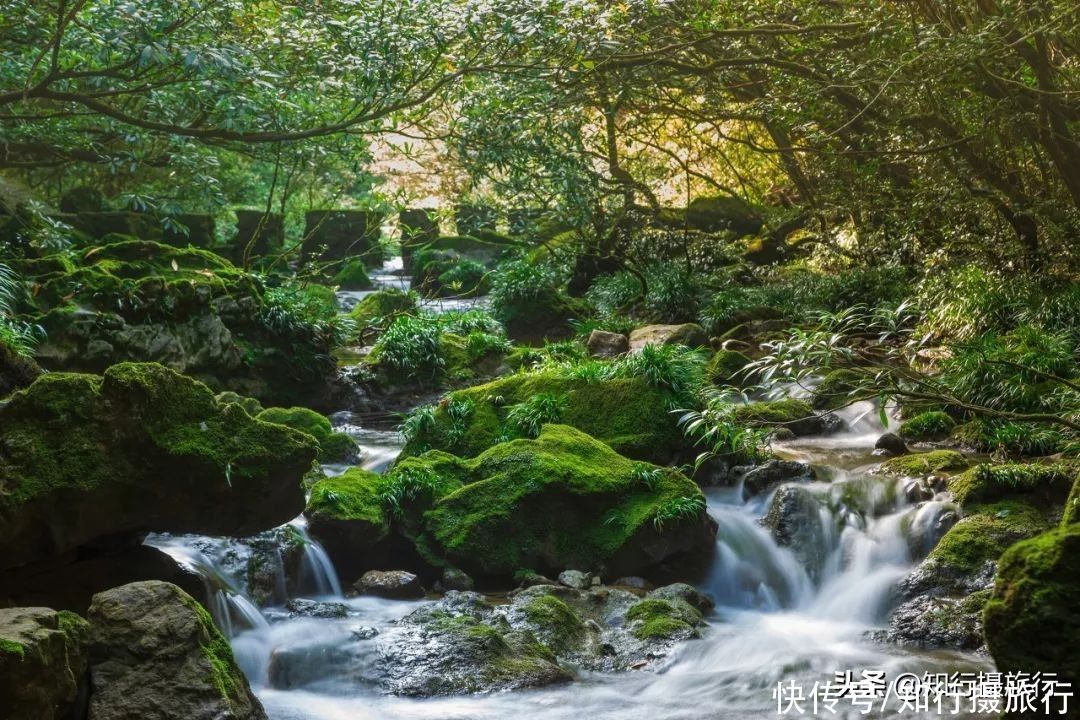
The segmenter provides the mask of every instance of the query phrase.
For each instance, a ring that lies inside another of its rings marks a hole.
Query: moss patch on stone
[[[955,421],[945,411],[935,410],[923,412],[902,422],[899,432],[900,436],[906,440],[914,442],[940,440],[948,437],[956,425]]]
[[[262,421],[286,426],[305,433],[315,438],[320,447],[319,461],[329,463],[344,463],[356,457],[358,450],[355,440],[345,433],[335,432],[329,419],[319,413],[303,407],[293,407],[289,408],[269,408],[259,413],[256,417]]]
[[[382,536],[388,531],[389,523],[383,506],[385,481],[382,476],[359,468],[352,468],[341,475],[322,479],[313,485],[305,514],[313,522],[344,521],[369,524],[375,536]]]
[[[707,535],[703,496],[695,484],[675,471],[660,472],[651,483],[640,482],[639,464],[615,453],[610,447],[569,426],[547,425],[536,440],[517,440],[497,445],[473,459],[462,459],[442,453],[430,453],[412,460],[412,467],[427,467],[432,475],[445,476],[462,486],[439,498],[423,516],[423,530],[431,547],[456,566],[478,576],[511,576],[517,568],[530,567],[558,571],[568,567],[595,569],[605,567],[622,574],[639,571],[661,559],[648,551],[649,542],[662,535],[669,539],[668,552],[695,547]],[[679,517],[659,519],[673,500],[687,504],[687,512]]]
[[[1080,641],[1080,617],[1076,612],[1077,598],[1080,594],[1080,526],[1072,524],[1014,545],[1001,558],[993,592],[984,612],[984,629],[987,645],[1000,671],[1057,672],[1059,679],[1075,683],[1080,679],[1080,655],[1076,649]]]
[[[414,295],[394,289],[388,289],[375,292],[361,300],[349,313],[349,317],[356,321],[360,327],[385,327],[387,320],[396,314],[405,313],[414,313],[417,309],[417,301]]]
[[[732,350],[718,350],[709,360],[707,366],[707,373],[712,383],[720,385],[739,385],[746,381],[741,372],[751,361],[745,354]]]
[[[1004,464],[981,464],[951,479],[949,483],[949,489],[957,502],[963,506],[988,502],[1022,494],[1027,502],[1048,505],[1062,503],[1080,474],[1080,467],[1063,463],[1041,464],[1008,463]]]
[[[987,560],[996,560],[1014,543],[1033,536],[1048,529],[1050,524],[1042,511],[1024,502],[1015,500],[1005,500],[967,508],[968,514],[948,531],[930,554],[928,559],[962,572],[976,572]]]
[[[374,286],[363,263],[360,259],[353,258],[344,262],[333,277],[332,283],[343,290],[350,291],[366,290]]]
[[[641,640],[670,639],[683,639],[696,635],[696,626],[702,622],[702,616],[698,611],[685,602],[649,598],[641,601],[630,607],[626,614],[626,621],[631,624],[633,635]]]
[[[596,381],[559,377],[543,372],[513,375],[485,384],[452,393],[434,410],[432,421],[411,438],[404,451],[404,456],[415,455],[430,449],[443,450],[464,457],[473,457],[514,434],[506,423],[509,409],[541,395],[565,398],[559,422],[576,428],[606,443],[624,456],[664,464],[687,452],[688,444],[672,411],[675,399],[670,391],[651,386],[643,378],[624,378]],[[470,407],[465,417],[455,416],[455,408]]]
[[[881,472],[908,477],[922,477],[937,473],[963,470],[968,467],[968,461],[961,453],[951,450],[936,450],[926,453],[917,453],[889,459],[880,466]]]

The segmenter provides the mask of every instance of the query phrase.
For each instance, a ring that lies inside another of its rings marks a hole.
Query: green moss
[[[349,317],[356,321],[361,327],[386,326],[386,319],[396,314],[417,312],[417,303],[414,295],[393,289],[389,289],[372,293],[359,302],[349,313]]]
[[[337,271],[332,280],[333,284],[344,290],[350,291],[365,290],[372,288],[373,284],[362,261],[355,258],[346,261]]]
[[[1060,679],[1074,683],[1080,680],[1080,655],[1076,650],[1080,642],[1080,617],[1076,612],[1077,598],[1080,594],[1080,525],[1072,524],[1015,545],[1001,557],[993,592],[984,612],[984,631],[988,647],[999,670],[1005,672],[1055,672]]]
[[[246,397],[230,391],[227,391],[216,394],[215,398],[219,405],[233,404],[237,404],[244,408],[253,418],[264,410],[263,406],[258,399],[250,397]]]
[[[732,418],[737,424],[753,427],[788,424],[815,416],[815,412],[808,402],[792,398],[787,398],[782,400],[755,402],[737,406],[733,409]]]
[[[675,602],[658,599],[644,599],[629,608],[626,615],[627,622],[633,624],[632,635],[643,640],[666,639],[686,636],[694,633],[694,627],[703,620],[699,612],[684,602]]]
[[[1018,501],[1001,501],[969,508],[969,514],[949,530],[930,554],[929,559],[961,572],[976,572],[987,560],[996,560],[1009,547],[1017,541],[1031,537],[1047,529],[1050,525],[1043,512],[1026,503]]]
[[[554,596],[546,595],[531,600],[524,606],[523,611],[531,627],[540,634],[542,640],[555,654],[561,654],[581,644],[586,627],[581,618],[564,602]]]
[[[341,475],[320,480],[312,488],[305,515],[311,520],[336,520],[368,523],[381,534],[388,532],[388,520],[383,509],[382,496],[384,481],[382,477],[374,473],[358,468],[352,468]]]
[[[739,373],[751,362],[750,358],[741,352],[729,350],[718,350],[709,361],[707,367],[708,376],[714,384],[730,384],[739,385],[745,382],[745,377]]]
[[[262,421],[286,426],[305,433],[315,438],[320,445],[319,460],[328,463],[337,463],[346,462],[357,455],[357,446],[355,440],[345,433],[335,432],[329,419],[318,413],[304,407],[292,407],[290,408],[269,408],[259,413],[256,417]]]
[[[20,643],[10,640],[4,638],[0,638],[0,654],[18,657],[20,661],[25,658],[26,652],[26,648]]]
[[[1076,523],[1080,523],[1080,476],[1078,476],[1073,485],[1064,507],[1063,516],[1061,522],[1062,526]]]
[[[610,447],[570,427],[548,424],[536,440],[517,440],[497,445],[469,461],[441,453],[430,453],[413,460],[414,465],[427,466],[433,474],[461,479],[462,486],[437,500],[423,518],[423,530],[440,553],[454,564],[478,575],[509,576],[520,567],[561,570],[567,567],[595,568],[623,557],[636,538],[669,532],[684,523],[700,522],[705,508],[699,488],[679,473],[663,473],[651,487],[637,481],[636,463],[615,453]],[[654,523],[658,510],[673,499],[699,499],[698,514],[657,528]]]
[[[1078,474],[1077,468],[1061,463],[1047,465],[1010,463],[1006,464],[981,464],[950,480],[949,487],[956,501],[963,506],[976,503],[984,503],[1019,494],[1025,495],[1029,503],[1059,504],[1069,492]]]
[[[905,440],[914,441],[927,441],[944,439],[950,435],[956,423],[948,414],[942,411],[928,411],[919,414],[903,422],[900,428],[900,434]]]
[[[180,593],[181,599],[198,617],[207,639],[200,647],[200,651],[209,664],[209,675],[207,679],[217,690],[221,698],[231,706],[236,700],[247,693],[247,684],[235,660],[230,644],[218,630],[209,614],[202,605],[186,594]]]
[[[969,466],[966,459],[961,453],[951,450],[935,450],[930,452],[910,454],[890,459],[883,463],[880,467],[883,472],[908,477],[919,477],[942,472],[963,470]]]
[[[675,404],[674,395],[669,390],[653,387],[643,378],[624,378],[596,381],[557,377],[546,372],[514,375],[453,393],[435,410],[433,422],[410,439],[404,451],[405,456],[414,455],[427,449],[439,449],[465,457],[474,457],[509,436],[506,420],[510,408],[541,395],[566,398],[559,421],[578,429],[606,443],[625,456],[665,464],[686,451],[687,443],[671,410]],[[455,403],[472,403],[472,411],[464,421],[454,418],[450,410]]]

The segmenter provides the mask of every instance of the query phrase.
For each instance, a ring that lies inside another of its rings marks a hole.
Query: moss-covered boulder
[[[859,399],[858,390],[864,383],[863,376],[854,370],[846,369],[838,369],[827,373],[813,390],[812,405],[816,410],[834,410],[851,404],[854,400]]]
[[[992,595],[985,608],[984,623],[986,642],[999,671],[1057,673],[1059,680],[1075,684],[1080,680],[1080,616],[1076,613],[1077,599],[1080,595],[1080,526],[1072,524],[1017,544],[1008,550],[1001,559]]]
[[[954,420],[946,412],[938,410],[932,410],[920,413],[902,422],[899,432],[903,439],[914,442],[943,440],[949,437],[956,424]]]
[[[385,327],[394,315],[405,313],[414,313],[417,309],[417,303],[415,295],[394,289],[388,289],[375,292],[362,299],[349,313],[349,317],[356,321],[361,328],[374,327]]]
[[[87,622],[74,613],[37,607],[0,608],[0,716],[8,720],[61,720],[77,713],[74,708],[80,687],[86,685],[88,664],[86,641],[89,629]]]
[[[743,374],[744,369],[751,361],[749,357],[739,351],[722,349],[715,352],[707,363],[707,375],[713,383],[719,385],[743,385],[747,379]]]
[[[520,425],[535,416],[543,422],[557,422],[574,427],[609,445],[622,455],[665,465],[689,453],[689,444],[678,426],[678,417],[671,412],[677,401],[670,391],[652,386],[643,377],[596,380],[565,378],[542,372],[513,375],[485,384],[452,393],[425,417],[417,416],[404,455],[415,455],[430,449],[442,450],[464,457],[473,457],[506,438],[520,436]],[[551,402],[538,402],[536,398],[547,399]]]
[[[907,477],[925,477],[933,474],[955,472],[967,469],[969,465],[967,460],[961,453],[951,450],[935,450],[925,453],[915,453],[889,459],[880,466],[880,472]]]
[[[256,416],[258,420],[286,426],[312,436],[319,444],[318,460],[324,463],[345,463],[358,459],[358,447],[355,440],[346,433],[336,432],[328,418],[307,408],[299,407],[289,408],[267,408]]]
[[[697,486],[675,470],[655,469],[622,457],[605,444],[567,425],[546,425],[536,440],[516,440],[498,445],[470,460],[436,452],[407,460],[397,471],[425,472],[443,480],[441,491],[429,510],[423,513],[421,542],[435,554],[473,575],[508,577],[522,567],[557,572],[567,568],[602,571],[614,576],[639,574],[672,557],[708,554],[712,547],[715,528],[705,512],[704,498]]]
[[[304,513],[310,524],[310,534],[318,539],[334,562],[339,574],[347,578],[359,577],[362,572],[382,565],[373,551],[389,537],[391,516],[385,505],[386,480],[381,476],[359,468],[352,468],[341,475],[322,479],[313,485],[307,506]]]
[[[301,288],[266,288],[261,280],[210,251],[121,238],[109,238],[74,255],[64,254],[20,261],[20,272],[34,279],[33,307],[27,317],[44,328],[47,336],[36,348],[35,357],[44,369],[101,373],[112,364],[125,361],[158,362],[202,380],[217,390],[233,390],[279,404],[296,402],[302,397],[309,402],[330,391],[337,369],[329,354],[333,343],[332,325],[337,310],[330,292],[330,310],[312,295],[329,289],[311,285]]]
[[[693,323],[684,324],[648,325],[634,329],[629,336],[629,346],[631,352],[637,352],[647,345],[682,345],[693,348],[708,346],[708,336],[700,325]]]
[[[237,720],[265,720],[266,714],[235,661],[231,648],[201,605],[175,585],[157,581],[131,583],[96,595],[87,614],[90,622],[89,649],[93,691],[90,698],[90,717],[100,720],[135,718],[142,720],[164,720],[181,717],[199,720],[230,718]]]
[[[734,196],[708,196],[696,198],[689,204],[685,212],[686,222],[690,227],[709,233],[728,231],[740,236],[754,234],[760,231],[764,223],[762,216],[758,210],[742,199]]]
[[[972,505],[991,502],[1010,497],[1022,498],[1026,502],[1042,506],[1059,505],[1063,503],[1080,475],[1080,464],[1057,463],[1053,464],[1034,464],[1009,463],[1005,464],[980,464],[949,480],[948,487],[956,502],[966,507]]]
[[[303,493],[300,481],[315,459],[316,445],[311,437],[288,428],[256,420],[237,404],[220,406],[207,386],[156,364],[120,363],[101,376],[63,373],[44,374],[0,409],[0,561],[4,568],[59,554],[105,537],[153,531],[237,535],[250,534],[284,523],[303,510]]]
[[[753,428],[785,428],[798,436],[818,435],[838,431],[842,426],[842,421],[833,414],[818,414],[808,402],[793,398],[786,398],[780,400],[751,402],[733,407],[731,413],[732,420],[741,425]]]
[[[370,289],[374,284],[370,278],[363,261],[357,258],[351,258],[342,263],[332,278],[332,283],[342,290],[351,291],[358,291]]]

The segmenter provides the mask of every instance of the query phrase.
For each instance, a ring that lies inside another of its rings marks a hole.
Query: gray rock
[[[590,588],[593,583],[593,574],[574,570],[566,570],[559,574],[558,579],[560,583],[566,586],[580,590],[585,590]]]
[[[781,483],[794,481],[805,482],[813,480],[816,475],[814,470],[806,463],[796,461],[773,459],[752,468],[743,476],[743,490],[744,498],[759,494]]]
[[[83,711],[79,709],[80,689],[85,689],[87,666],[86,640],[89,628],[85,620],[72,613],[37,607],[0,608],[0,717],[13,720],[59,720],[63,718],[81,716]]]
[[[215,628],[208,614],[195,600],[174,585],[156,581],[131,583],[96,595],[88,613],[91,626],[89,643],[92,690],[88,720],[170,720],[181,717],[190,720],[263,720],[267,716],[235,662],[228,642]]]
[[[590,334],[586,343],[590,356],[602,358],[612,358],[627,353],[630,349],[627,335],[600,330],[593,330]]]
[[[633,576],[617,578],[612,584],[613,586],[635,590],[644,591],[648,591],[654,588],[654,584],[644,578]]]
[[[276,646],[270,654],[268,669],[268,681],[273,688],[284,690],[299,688],[327,678],[341,675],[343,670],[356,670],[362,654],[357,651],[357,643],[352,641],[367,640],[374,635],[365,638],[352,634],[349,638],[302,640]]]
[[[470,591],[474,589],[474,581],[469,575],[462,571],[455,568],[446,568],[443,572],[440,582],[443,591],[453,590],[466,591]]]
[[[639,352],[647,345],[668,345],[677,344],[692,347],[708,347],[709,339],[702,326],[693,323],[665,325],[659,324],[640,327],[631,332],[629,338],[629,352]]]
[[[767,514],[762,522],[779,545],[790,549],[814,580],[820,577],[828,552],[826,545],[826,529],[823,524],[821,506],[817,498],[808,489],[792,485],[785,485],[777,491]]]
[[[365,573],[353,586],[358,593],[393,599],[415,599],[422,598],[425,594],[419,579],[415,574],[400,570],[394,571],[385,571],[373,570]]]
[[[931,558],[923,562],[898,584],[896,591],[897,605],[890,617],[888,628],[880,634],[882,639],[906,645],[937,648],[950,648],[972,650],[982,647],[984,643],[981,626],[983,609],[992,589],[996,563],[988,560],[976,573],[964,573]]]
[[[875,444],[875,449],[893,456],[903,455],[908,453],[909,451],[904,441],[899,435],[889,432],[880,435]]]
[[[695,588],[685,583],[675,583],[655,589],[648,593],[647,598],[666,600],[680,600],[686,602],[700,612],[705,613],[713,609],[715,605],[712,599],[702,593]]]
[[[301,617],[331,619],[348,617],[348,607],[342,603],[330,602],[324,602],[301,598],[296,598],[288,600],[285,607],[289,612],[289,617],[294,619]]]

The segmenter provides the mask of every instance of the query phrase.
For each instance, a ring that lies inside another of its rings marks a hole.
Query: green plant
[[[732,401],[733,391],[729,388],[713,388],[703,391],[703,409],[680,410],[679,425],[686,436],[697,446],[704,448],[695,461],[695,468],[699,468],[709,460],[719,457],[735,462],[753,462],[765,458],[770,431],[765,428],[752,428],[737,419],[736,414],[740,405]]]
[[[666,524],[675,524],[698,517],[705,510],[705,502],[702,496],[683,496],[673,498],[658,506],[654,512],[652,520],[655,529],[658,533],[663,531]]]
[[[406,443],[417,441],[433,430],[436,424],[437,405],[426,405],[415,408],[406,415],[398,428]],[[425,447],[418,451],[422,452],[428,448]]]
[[[509,408],[506,417],[506,423],[523,437],[534,438],[538,436],[543,425],[558,422],[566,408],[567,402],[565,395],[550,393],[539,393],[520,403]]]
[[[412,466],[405,468],[395,468],[385,477],[385,481],[378,494],[378,500],[388,513],[399,518],[403,517],[410,505],[428,506],[436,499],[447,492],[450,484],[429,468],[424,466]]]
[[[471,363],[494,353],[509,353],[513,347],[509,340],[504,335],[472,330],[466,337],[466,351]]]
[[[437,318],[429,315],[401,315],[396,318],[379,338],[371,352],[380,364],[412,377],[424,374],[432,376],[445,365],[441,352],[441,327]]]
[[[624,356],[610,365],[612,377],[642,377],[655,387],[668,388],[681,398],[690,401],[707,385],[705,368],[706,360],[701,353],[680,345],[656,345],[650,344],[642,348],[640,352]]]
[[[39,326],[17,320],[12,317],[18,304],[22,299],[25,293],[21,278],[6,265],[0,263],[0,344],[5,345],[18,355],[30,358],[38,341],[44,334],[44,330]]]
[[[635,483],[639,483],[651,491],[657,490],[664,478],[665,469],[660,467],[650,466],[643,463],[636,463],[631,473],[631,476]]]

